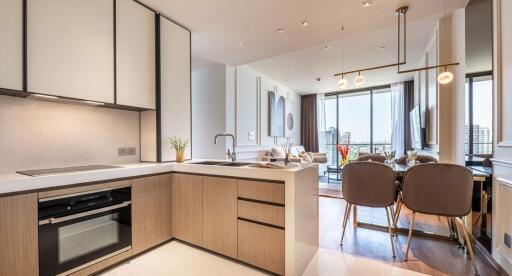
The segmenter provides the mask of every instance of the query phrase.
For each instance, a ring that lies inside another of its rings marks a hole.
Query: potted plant
[[[176,161],[179,162],[184,162],[185,158],[185,151],[188,146],[189,141],[187,140],[183,141],[180,137],[175,137],[177,136],[170,138],[169,137],[169,141],[176,154]]]

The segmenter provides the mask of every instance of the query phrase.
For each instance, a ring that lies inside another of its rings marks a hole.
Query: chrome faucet
[[[236,142],[235,137],[233,134],[221,133],[220,134],[216,134],[214,140],[214,144],[217,144],[217,138],[220,137],[231,137],[232,139],[232,151],[231,153],[229,148],[227,151],[227,157],[230,158],[231,158],[232,162],[234,162],[236,161],[235,142]]]

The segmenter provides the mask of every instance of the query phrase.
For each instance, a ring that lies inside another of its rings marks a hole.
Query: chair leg
[[[340,246],[343,246],[343,241],[346,229],[348,218],[349,220],[350,213],[352,206],[352,204],[347,203],[346,207],[344,220],[343,223],[342,238],[341,236]]]
[[[390,238],[392,249],[393,255],[393,259],[396,259],[395,245],[393,237],[393,230],[391,222],[391,218],[393,217],[392,212],[393,214],[392,208],[390,205],[389,210],[386,206],[386,211],[388,226]]]
[[[477,267],[473,250],[472,246],[472,242],[469,236],[467,228],[462,220],[463,219],[458,219],[459,223],[460,223],[463,230],[463,233],[465,238],[467,250],[468,250],[471,260],[474,270],[475,275],[479,275]]]
[[[406,252],[405,258],[406,262],[408,259],[408,255],[410,247],[410,245],[412,238],[412,234],[413,228],[415,221],[415,217],[416,213],[414,211],[412,215],[412,220],[410,226],[408,237],[407,247]]]
[[[401,191],[398,196],[398,197],[396,205],[395,215],[393,219],[394,219],[394,224],[396,228],[397,226],[399,217],[403,203],[402,202],[402,198]]]

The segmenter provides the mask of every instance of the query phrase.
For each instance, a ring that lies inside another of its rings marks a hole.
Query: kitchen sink
[[[227,162],[215,161],[203,161],[201,162],[190,163],[188,164],[201,165],[211,165],[211,166],[224,164]]]
[[[212,161],[204,161],[200,162],[190,163],[188,164],[203,165],[217,166],[236,167],[241,167],[250,165],[253,163],[237,162],[230,162]]]
[[[253,164],[251,163],[243,163],[235,162],[231,162],[229,163],[225,163],[217,165],[219,166],[223,166],[238,167],[247,166]]]

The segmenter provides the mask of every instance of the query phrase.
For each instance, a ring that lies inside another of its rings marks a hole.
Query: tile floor
[[[267,275],[262,272],[222,257],[190,246],[177,241],[173,241],[151,251],[101,274],[103,276],[134,276],[149,275],[153,276],[168,275],[194,276],[197,275],[221,276],[239,275],[248,276]],[[307,276],[327,276],[334,275],[338,276],[349,275],[373,276],[378,275],[410,276],[417,275],[426,275],[403,269],[381,262],[330,250],[324,249],[320,249],[309,265],[304,275]]]

